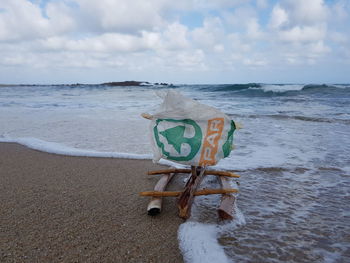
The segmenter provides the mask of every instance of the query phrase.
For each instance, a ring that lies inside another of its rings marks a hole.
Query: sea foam
[[[208,263],[215,262],[219,263],[234,262],[226,255],[224,247],[218,241],[218,237],[226,233],[230,233],[236,228],[245,224],[246,222],[243,214],[235,204],[234,210],[235,220],[226,221],[219,223],[206,223],[198,222],[196,215],[192,216],[190,220],[180,225],[178,232],[178,236],[180,249],[184,257],[184,261],[187,263]]]
[[[50,153],[61,155],[73,156],[92,157],[118,158],[133,159],[150,159],[153,157],[148,154],[134,154],[130,153],[110,152],[102,152],[91,150],[78,149],[74,148],[61,144],[53,142],[49,142],[35,138],[12,138],[0,137],[0,142],[14,143],[18,143],[32,149],[45,152]]]
[[[23,138],[18,138],[0,137],[0,142],[7,143],[17,143],[32,149],[53,154],[70,156],[83,157],[109,158],[133,159],[140,160],[152,160],[152,154],[138,154],[118,152],[104,152],[86,149],[80,149],[67,146],[63,144],[52,142],[45,141],[40,139],[27,137]],[[184,168],[188,166],[184,165],[181,165],[165,159],[161,159],[158,163],[164,165],[176,168]]]
[[[219,263],[231,262],[225,254],[224,249],[219,244],[217,240],[218,231],[216,225],[210,224],[206,224],[190,221],[180,225],[178,232],[178,238],[180,242],[180,248],[182,253],[184,257],[185,262],[198,263],[202,263],[221,262]]]

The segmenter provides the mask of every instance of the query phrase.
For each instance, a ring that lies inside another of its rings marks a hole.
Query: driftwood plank
[[[223,220],[229,220],[233,219],[234,215],[234,205],[236,198],[233,194],[229,193],[227,193],[222,195],[220,206],[219,205],[218,212],[219,218]],[[229,179],[223,176],[219,176],[221,187],[224,189],[233,187],[230,184]],[[238,193],[238,189],[234,189],[237,191]]]
[[[151,201],[149,203],[147,207],[147,211],[149,215],[156,215],[160,213],[161,212],[162,204],[162,198],[159,196],[152,195]],[[166,174],[161,177],[157,183],[154,188],[154,190],[160,192],[164,191],[166,187],[173,177],[175,175],[172,173],[170,174]]]
[[[190,217],[190,213],[192,204],[194,197],[194,193],[200,184],[204,176],[204,174],[205,168],[201,167],[197,168],[196,166],[192,166],[191,169],[191,175],[185,186],[184,190],[180,195],[177,202],[178,207],[179,211],[179,216],[184,219],[186,219]]]
[[[149,175],[168,174],[171,173],[191,173],[191,169],[164,169],[166,170],[149,171],[148,174]],[[231,172],[221,171],[209,170],[207,170],[203,173],[206,175],[226,176],[229,177],[238,178],[241,177],[237,174]]]
[[[178,196],[183,192],[179,191],[143,191],[145,192],[140,192],[140,195],[143,196],[166,197],[176,197]],[[199,190],[193,193],[194,196],[204,195],[219,194],[225,194],[236,193],[239,191],[236,189],[202,189],[204,190]]]

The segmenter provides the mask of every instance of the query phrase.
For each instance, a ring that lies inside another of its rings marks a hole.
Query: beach
[[[180,85],[171,87],[186,96],[224,112],[244,128],[234,132],[234,149],[229,156],[210,169],[232,171],[242,176],[231,183],[239,183],[239,192],[235,206],[235,220],[224,222],[218,220],[217,209],[220,199],[220,195],[198,196],[193,203],[190,218],[184,223],[178,216],[174,198],[166,198],[163,213],[153,218],[147,215],[146,209],[149,198],[138,196],[139,192],[152,190],[159,177],[146,175],[147,171],[165,167],[153,164],[149,121],[139,116],[143,113],[154,114],[162,102],[161,95],[168,91],[162,86],[145,86],[125,87],[98,85],[78,85],[4,86],[0,90],[0,178],[0,262],[184,262],[188,263],[277,262],[350,262],[350,185],[349,134],[350,116],[350,85],[260,84],[259,83],[224,85]],[[200,187],[216,189],[220,186],[216,177],[206,176]],[[185,178],[177,176],[168,190],[181,190]],[[161,158],[161,165],[179,166]]]
[[[277,1],[269,0],[174,1],[166,0],[136,1],[117,0],[0,0],[0,263],[102,262],[211,263],[350,263],[350,0]],[[147,213],[148,206],[151,215],[158,208],[149,202],[157,196],[164,196],[163,212],[153,217]],[[157,169],[174,176],[168,186],[165,175],[148,175]],[[223,219],[223,210],[230,215]]]
[[[162,167],[154,164],[149,160],[134,160],[110,158],[70,157],[36,151],[14,143],[0,143],[0,262],[183,262],[178,246],[177,233],[179,224],[183,222],[178,216],[174,198],[165,199],[162,213],[155,217],[148,216],[146,209],[149,198],[139,196],[139,192],[153,189],[158,177],[147,175],[147,171]],[[176,188],[176,180],[170,184]]]

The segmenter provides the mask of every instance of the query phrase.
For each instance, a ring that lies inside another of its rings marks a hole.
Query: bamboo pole
[[[164,197],[175,197],[179,196],[182,192],[183,191],[143,191],[145,192],[140,192],[140,195],[143,196]],[[219,194],[225,194],[236,193],[239,191],[236,189],[202,189],[204,190],[199,190],[193,193],[194,196],[204,195]]]
[[[156,215],[160,213],[162,208],[162,198],[160,197],[152,196],[151,200],[148,205],[147,207],[147,211],[149,215]],[[155,191],[160,191],[158,192],[164,191],[166,187],[173,177],[174,175],[173,173],[171,174],[167,174],[162,176],[157,183],[154,188]]]
[[[149,175],[168,174],[171,173],[191,173],[191,170],[189,169],[177,169],[173,168],[175,169],[168,169],[152,171],[149,171],[148,174]],[[206,175],[226,176],[228,177],[239,178],[240,176],[240,175],[232,173],[233,172],[219,171],[211,170],[207,170],[203,173]]]

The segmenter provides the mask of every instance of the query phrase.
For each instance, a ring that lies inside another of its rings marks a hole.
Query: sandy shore
[[[177,233],[178,227],[182,220],[178,218],[174,199],[166,199],[163,213],[156,217],[147,216],[146,207],[149,199],[138,195],[139,191],[152,190],[158,178],[146,175],[146,171],[159,168],[149,160],[135,160],[104,158],[70,157],[38,152],[16,144],[8,143],[0,143],[0,262],[183,262],[182,257],[178,248]],[[179,187],[173,182],[173,187]]]

